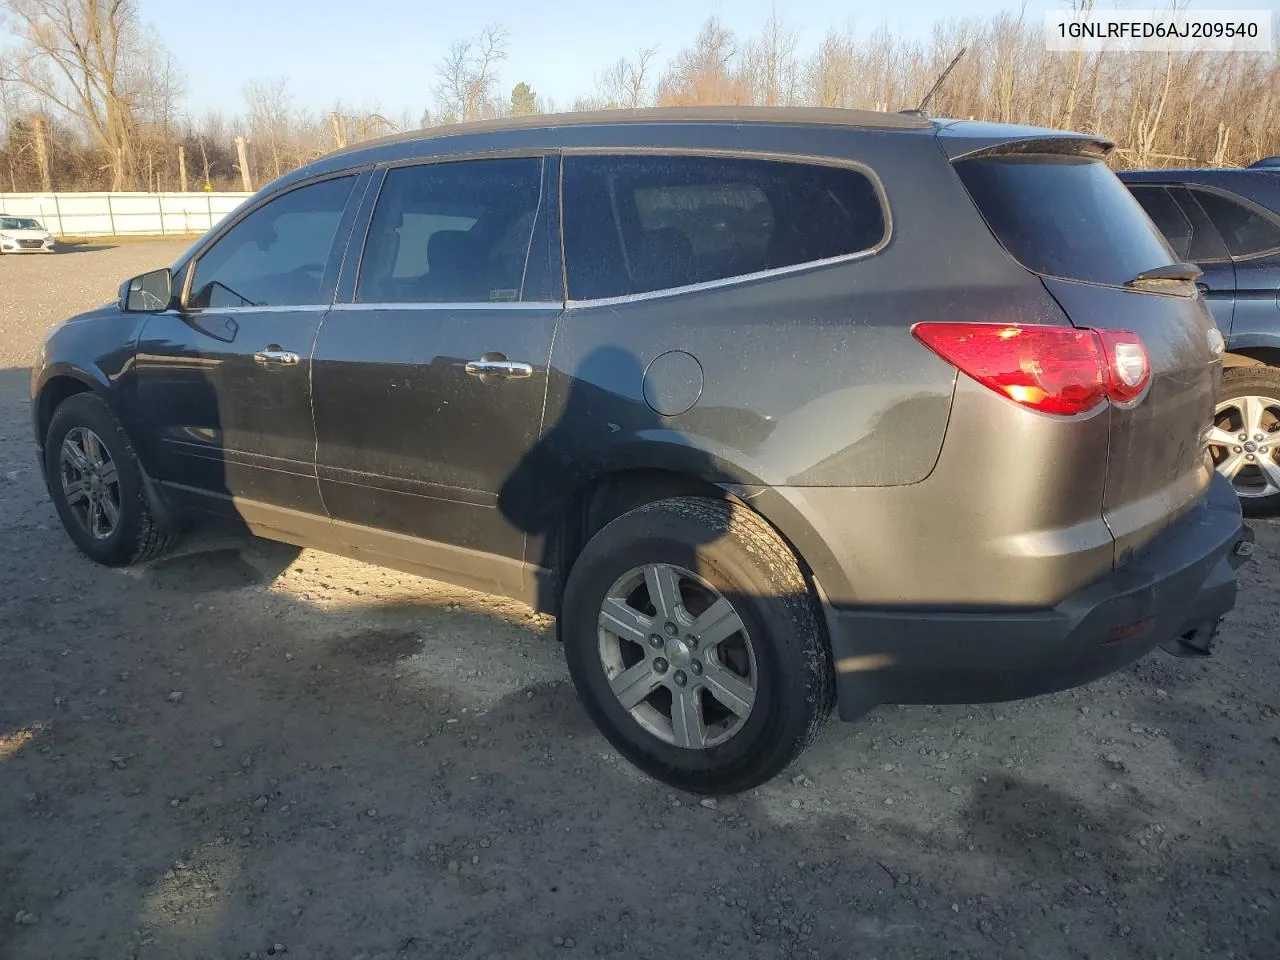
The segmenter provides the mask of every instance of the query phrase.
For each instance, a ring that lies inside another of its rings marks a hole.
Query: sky
[[[193,119],[211,108],[233,114],[243,109],[243,85],[250,78],[286,76],[296,105],[317,112],[330,110],[338,99],[350,109],[376,109],[394,119],[407,109],[415,121],[434,101],[435,69],[452,40],[475,35],[487,23],[500,22],[509,32],[509,56],[499,70],[503,94],[521,80],[565,110],[577,95],[591,92],[596,71],[647,46],[658,46],[660,64],[693,39],[702,23],[713,14],[741,37],[756,33],[769,17],[773,0],[597,0],[559,0],[550,4],[518,0],[478,2],[426,0],[224,0],[212,5],[180,0],[139,0],[140,18],[152,25],[187,73],[187,104]],[[934,21],[964,14],[988,15],[1018,6],[1005,0],[899,0],[889,3],[776,0],[780,18],[797,32],[802,55],[814,49],[830,27],[851,23],[859,34],[883,24],[906,35],[926,37]],[[1039,21],[1054,0],[1028,0],[1027,17]],[[1243,6],[1260,0],[1235,0]]]

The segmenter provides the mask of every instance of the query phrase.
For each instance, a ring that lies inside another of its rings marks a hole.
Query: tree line
[[[1042,24],[1012,13],[940,20],[926,40],[904,38],[883,27],[861,36],[850,27],[832,27],[814,50],[801,50],[795,29],[774,12],[755,34],[740,37],[712,16],[690,42],[665,57],[654,47],[597,69],[591,89],[564,106],[539,95],[524,81],[505,91],[500,74],[512,40],[501,24],[453,42],[424,83],[424,110],[388,118],[376,106],[354,109],[339,102],[320,112],[300,107],[285,77],[257,77],[245,83],[237,112],[212,111],[194,118],[185,107],[186,85],[182,69],[130,0],[0,0],[0,20],[12,36],[0,52],[0,191],[252,189],[335,148],[403,130],[502,116],[575,110],[709,104],[831,107],[896,110],[914,107],[960,49],[967,51],[930,103],[929,114],[1096,132],[1118,143],[1113,162],[1120,166],[1243,165],[1280,152],[1280,54],[1046,52]],[[1074,0],[1077,7],[1090,8],[1094,0]]]

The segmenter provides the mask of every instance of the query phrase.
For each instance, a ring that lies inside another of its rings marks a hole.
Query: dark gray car
[[[1023,697],[1087,682],[1161,645],[1202,656],[1235,596],[1234,568],[1251,546],[1233,493],[1205,456],[1223,345],[1193,279],[1102,159],[1109,144],[1063,132],[848,111],[722,109],[615,112],[450,127],[360,146],[322,158],[268,186],[172,266],[124,284],[119,303],[69,321],[52,332],[32,370],[34,428],[51,494],[70,536],[90,558],[119,566],[157,555],[192,518],[224,517],[267,537],[312,546],[517,598],[557,615],[572,678],[591,715],[621,752],[655,777],[697,791],[738,791],[775,775],[813,740],[834,703],[848,720],[881,703],[972,702]]]

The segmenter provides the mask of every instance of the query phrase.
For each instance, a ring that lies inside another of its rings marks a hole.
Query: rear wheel
[[[105,401],[91,393],[80,393],[63,402],[53,415],[46,438],[45,465],[50,495],[65,529],[80,550],[96,562],[111,566],[123,566],[157,557],[173,544],[177,537],[156,519],[149,503],[134,450],[125,431]]]
[[[1243,511],[1252,515],[1274,512],[1280,508],[1280,369],[1258,366],[1229,368],[1225,371],[1210,439],[1210,449],[1216,469],[1230,480],[1240,498]]]
[[[773,777],[798,756],[817,734],[831,709],[833,684],[829,654],[813,597],[791,551],[762,519],[744,507],[700,498],[678,498],[641,506],[610,523],[585,546],[569,577],[560,621],[570,672],[580,696],[597,725],[624,756],[658,780],[695,792],[720,793],[747,789]]]

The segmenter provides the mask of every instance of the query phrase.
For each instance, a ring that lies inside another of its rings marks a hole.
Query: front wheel
[[[171,546],[176,536],[155,517],[146,493],[139,464],[127,434],[106,402],[92,393],[80,393],[63,402],[54,413],[46,436],[45,469],[51,498],[67,533],[85,555],[103,565],[122,566],[155,558]]]
[[[813,596],[790,549],[762,519],[744,507],[698,497],[651,502],[614,520],[592,538],[575,563],[566,587],[561,631],[571,676],[588,712],[614,746],[633,763],[662,782],[703,794],[742,791],[772,778],[796,758],[816,736],[832,707],[833,678],[828,649]]]
[[[1240,498],[1242,510],[1249,515],[1267,514],[1280,510],[1280,369],[1261,366],[1228,368],[1224,373],[1213,427],[1210,434],[1210,449],[1216,469],[1230,481]]]

